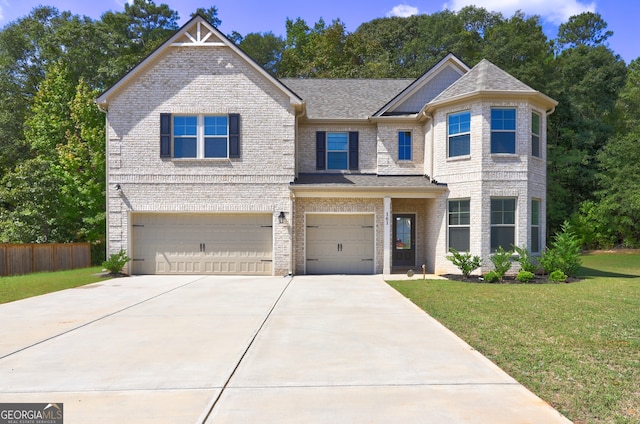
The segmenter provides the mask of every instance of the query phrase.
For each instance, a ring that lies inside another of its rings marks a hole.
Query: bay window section
[[[531,134],[532,152],[532,156],[537,157],[541,157],[540,148],[540,116],[538,113],[532,112],[531,121]]]
[[[448,157],[466,156],[470,154],[470,112],[467,111],[448,115]]]
[[[532,253],[539,253],[540,251],[540,201],[536,199],[532,199],[531,204],[531,235],[530,248]]]
[[[491,111],[491,154],[516,154],[516,108],[493,108]]]
[[[504,250],[511,250],[515,242],[516,198],[493,198],[491,201],[491,230],[490,243],[491,251],[494,252],[501,246]]]

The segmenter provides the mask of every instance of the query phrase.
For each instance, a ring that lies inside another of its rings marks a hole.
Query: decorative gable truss
[[[212,29],[201,21],[197,21],[191,28],[185,30],[171,45],[176,47],[189,46],[221,47],[228,45],[216,37]]]

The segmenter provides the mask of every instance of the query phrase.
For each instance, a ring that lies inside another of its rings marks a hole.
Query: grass
[[[0,277],[0,304],[48,293],[102,281],[106,278],[93,275],[102,272],[102,267],[94,267],[65,271],[49,272],[15,276],[10,276]]]
[[[483,284],[441,280],[388,281],[391,285],[535,393],[577,424],[588,423],[640,423],[640,253],[608,253],[583,255],[582,281],[569,284]]]

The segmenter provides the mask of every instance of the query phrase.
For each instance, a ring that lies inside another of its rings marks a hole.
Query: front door
[[[414,267],[416,258],[415,247],[415,215],[411,214],[394,214],[393,217],[394,224],[393,229],[394,244],[393,245],[393,267]]]

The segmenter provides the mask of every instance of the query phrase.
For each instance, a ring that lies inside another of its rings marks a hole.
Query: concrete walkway
[[[117,279],[0,306],[0,402],[64,403],[64,423],[458,423],[569,423],[565,418],[382,281],[382,276],[302,276],[291,278],[272,277],[147,276]]]

